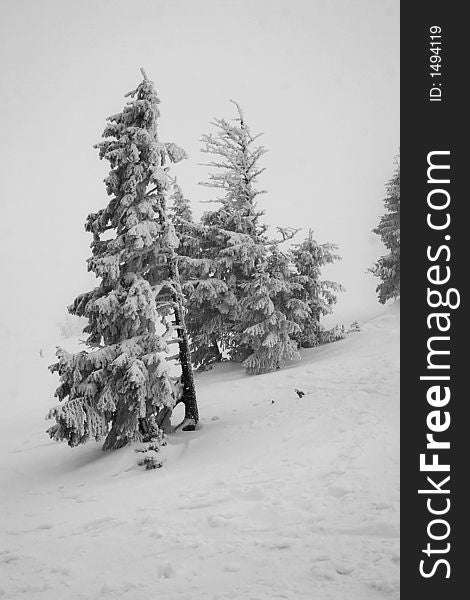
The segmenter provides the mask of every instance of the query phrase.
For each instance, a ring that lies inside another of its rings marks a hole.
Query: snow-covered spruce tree
[[[242,282],[250,278],[266,254],[264,235],[267,228],[258,222],[263,213],[257,209],[256,198],[260,192],[255,187],[257,177],[263,171],[257,163],[266,151],[263,147],[254,145],[257,137],[252,135],[239,105],[233,102],[237,108],[238,118],[230,122],[225,119],[215,119],[216,134],[203,135],[203,153],[210,155],[212,159],[205,165],[211,168],[208,181],[200,183],[206,187],[222,190],[223,195],[214,201],[220,205],[216,210],[208,211],[203,215],[198,233],[201,242],[201,258],[206,262],[201,264],[200,277],[191,282],[188,325],[195,348],[195,354],[202,363],[220,360],[225,350],[232,359],[234,345],[233,332],[238,316],[238,303],[243,293]]]
[[[239,303],[240,311],[239,321],[236,325],[238,332],[237,338],[238,351],[249,355],[244,358],[243,363],[248,374],[258,374],[270,372],[280,368],[289,360],[300,359],[296,342],[292,339],[300,330],[299,326],[293,321],[288,319],[283,311],[279,310],[276,306],[276,300],[282,295],[290,294],[289,284],[285,279],[276,277],[268,271],[268,263],[264,262],[250,278],[241,284],[244,294]]]
[[[240,301],[250,293],[248,285],[256,274],[263,270],[266,261],[268,241],[265,234],[267,227],[259,221],[264,212],[258,209],[256,199],[261,192],[256,187],[257,178],[265,170],[257,164],[266,151],[264,147],[255,145],[258,135],[252,135],[239,105],[234,102],[239,116],[232,123],[224,119],[217,119],[212,123],[217,129],[216,133],[203,136],[203,152],[214,158],[205,164],[213,170],[204,186],[221,190],[224,195],[213,201],[221,204],[217,210],[205,212],[196,234],[201,241],[200,269],[199,276],[184,284],[189,296],[188,327],[194,346],[194,355],[201,364],[220,359],[223,351],[232,360],[245,360],[253,351],[241,338],[243,331],[254,322],[246,322],[242,328]],[[282,232],[284,240],[294,235],[285,228]],[[243,315],[253,314],[249,311]]]
[[[227,287],[222,281],[210,276],[212,263],[210,258],[204,257],[209,243],[205,236],[207,231],[194,221],[189,200],[185,198],[181,189],[175,181],[173,186],[172,203],[170,207],[171,218],[180,242],[177,250],[179,273],[187,295],[194,300],[200,295],[206,301],[200,303],[197,310],[190,310],[187,314],[187,321],[192,337],[192,359],[198,366],[205,367],[215,360],[220,361],[222,356],[213,332],[221,329],[223,324],[221,314],[227,313],[234,300],[228,293]],[[190,307],[195,305],[190,302]]]
[[[198,265],[191,261],[190,269],[192,276],[184,281],[183,288],[188,301],[187,325],[191,340],[191,350],[194,363],[202,369],[209,368],[212,363],[219,362],[223,359],[223,350],[227,348],[231,337],[231,327],[229,323],[233,322],[236,309],[236,298],[233,292],[223,280],[217,277],[216,273],[210,270],[211,260],[200,260]],[[188,273],[188,268],[183,272]]]
[[[203,255],[207,254],[208,242],[206,229],[194,221],[189,201],[184,196],[180,187],[175,184],[172,197],[171,218],[180,242],[177,250],[179,271],[186,294],[193,300],[189,302],[190,308],[194,307],[199,296],[203,297],[205,301],[198,304],[198,310],[188,310],[187,319],[192,338],[192,357],[195,364],[206,367],[215,360],[221,360],[222,357],[213,332],[219,330],[222,326],[220,315],[227,312],[234,299],[227,294],[228,290],[225,283],[213,277],[211,272],[212,260]],[[224,310],[224,302],[228,304]]]
[[[277,245],[273,245],[270,249],[268,257],[268,270],[271,276],[282,283],[282,290],[276,294],[273,298],[274,305],[285,314],[287,319],[297,324],[301,329],[310,315],[309,305],[302,297],[303,286],[298,280],[298,274],[294,262],[294,257],[291,249],[283,250]],[[293,338],[296,339],[301,335],[301,331],[297,330]]]
[[[49,368],[60,375],[61,381],[56,393],[61,403],[48,413],[57,423],[47,431],[55,440],[67,440],[72,447],[91,439],[105,438],[103,449],[120,448],[132,440],[139,440],[151,430],[158,438],[161,433],[158,427],[182,394],[187,413],[197,422],[197,408],[181,309],[182,298],[175,261],[175,247],[178,243],[173,227],[167,219],[165,201],[169,185],[168,165],[185,158],[185,152],[175,144],[159,142],[157,134],[158,107],[159,101],[153,85],[143,71],[144,79],[135,90],[127,94],[132,98],[120,113],[109,117],[103,136],[105,140],[97,145],[100,157],[109,161],[111,169],[105,182],[110,201],[106,207],[88,216],[85,227],[93,235],[92,254],[87,266],[101,281],[96,288],[79,296],[69,308],[71,314],[87,317],[89,323],[85,328],[87,350],[72,355],[59,348],[57,352],[58,361]],[[169,375],[168,343],[176,341],[171,319],[174,315],[179,336],[182,382]]]
[[[335,282],[321,279],[321,271],[323,266],[330,264],[341,258],[337,253],[337,245],[330,243],[319,244],[313,237],[313,232],[310,228],[308,236],[302,243],[295,245],[292,250],[293,262],[297,272],[295,280],[300,286],[300,290],[295,296],[306,304],[308,311],[308,316],[302,320],[302,315],[299,314],[300,335],[296,336],[300,347],[312,347],[324,342],[333,340],[340,330],[333,332],[328,336],[320,322],[322,316],[331,313],[337,300],[336,293],[344,291],[341,285]]]
[[[370,270],[375,276],[379,277],[382,281],[376,288],[379,300],[383,304],[390,299],[394,299],[400,296],[400,166],[398,157],[397,162],[397,167],[393,176],[387,185],[387,195],[384,202],[387,212],[382,216],[378,225],[373,231],[379,236],[389,252],[378,260]]]

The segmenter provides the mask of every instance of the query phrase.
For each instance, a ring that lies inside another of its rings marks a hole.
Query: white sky
[[[198,202],[211,197],[211,191],[196,184],[206,176],[199,141],[213,117],[234,117],[230,97],[242,104],[253,132],[264,131],[262,142],[268,149],[259,186],[269,192],[259,198],[268,224],[312,228],[318,241],[336,241],[344,260],[326,274],[344,284],[348,291],[339,302],[336,319],[360,317],[377,309],[376,280],[365,271],[384,250],[372,230],[383,210],[384,185],[391,176],[399,146],[399,0],[134,0],[4,0],[0,3],[1,125],[0,188],[1,207],[0,266],[1,279],[0,334],[5,342],[24,338],[40,347],[43,340],[55,338],[54,324],[65,316],[67,304],[94,284],[85,264],[91,238],[82,228],[87,214],[104,206],[108,199],[102,181],[108,169],[91,146],[100,140],[106,116],[122,110],[124,95],[140,81],[139,67],[144,65],[161,98],[161,141],[174,141],[186,149],[191,159],[172,169],[198,215],[208,207]]]

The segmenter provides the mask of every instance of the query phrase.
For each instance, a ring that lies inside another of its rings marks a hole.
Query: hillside
[[[183,600],[232,599],[347,600],[398,599],[399,561],[399,307],[392,308],[340,342],[303,352],[303,361],[273,374],[248,377],[238,365],[224,364],[197,377],[202,426],[197,431],[169,436],[163,469],[148,472],[137,466],[133,448],[105,454],[95,442],[75,449],[47,440],[44,417],[50,398],[35,398],[45,392],[34,384],[34,371],[24,375],[23,390],[30,390],[30,398],[16,401],[18,410],[2,423],[0,457],[1,499],[0,598],[37,600],[56,599]],[[300,399],[293,389],[306,392]]]

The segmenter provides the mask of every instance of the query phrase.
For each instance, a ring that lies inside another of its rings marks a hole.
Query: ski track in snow
[[[139,600],[231,600],[354,600],[397,599],[399,595],[399,312],[391,309],[340,342],[303,352],[303,361],[276,373],[252,377],[245,376],[242,367],[226,363],[196,377],[202,421],[198,431],[172,435],[162,453],[167,457],[163,468],[148,472],[136,466],[136,455],[131,447],[105,454],[95,442],[75,449],[50,441],[44,433],[43,409],[31,409],[25,422],[7,421],[1,436],[0,599]],[[302,389],[307,394],[299,399],[293,388]]]

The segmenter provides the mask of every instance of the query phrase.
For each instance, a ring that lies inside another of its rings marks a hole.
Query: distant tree
[[[160,143],[157,135],[158,107],[159,101],[153,85],[143,71],[144,79],[129,95],[131,99],[120,113],[109,117],[103,136],[105,140],[97,145],[100,157],[109,161],[111,169],[105,183],[110,200],[106,207],[88,216],[85,227],[93,236],[88,267],[101,281],[96,288],[79,296],[69,308],[71,314],[86,317],[89,323],[85,328],[87,350],[74,354],[58,349],[58,361],[49,368],[60,375],[61,382],[55,394],[61,402],[49,414],[57,423],[49,429],[50,436],[74,446],[93,438],[105,438],[103,449],[119,448],[134,440],[140,440],[150,432],[160,439],[160,427],[177,401],[184,400],[190,427],[197,423],[198,415],[182,306],[183,301],[178,276],[175,248],[179,242],[167,213],[166,200],[170,185],[168,166],[186,157],[185,152],[173,143]],[[170,374],[168,354],[171,342],[178,342],[182,376],[179,382]]]
[[[337,253],[338,248],[335,244],[329,243],[319,244],[313,237],[313,232],[310,228],[308,236],[302,243],[295,245],[292,251],[293,263],[297,273],[295,280],[300,287],[296,297],[303,302],[307,309],[307,314],[300,315],[299,323],[301,330],[297,338],[299,345],[303,347],[312,347],[324,342],[332,340],[333,332],[328,339],[323,333],[323,328],[320,322],[322,316],[332,313],[333,307],[336,303],[338,292],[344,291],[343,287],[336,282],[321,279],[321,272],[323,267],[340,259]]]
[[[378,260],[370,270],[375,276],[380,278],[383,281],[377,286],[376,290],[378,294],[379,301],[383,304],[390,299],[394,299],[400,296],[400,166],[398,157],[397,162],[397,167],[392,178],[388,183],[386,188],[387,194],[384,203],[387,212],[382,216],[377,227],[372,231],[378,235],[389,252]]]

